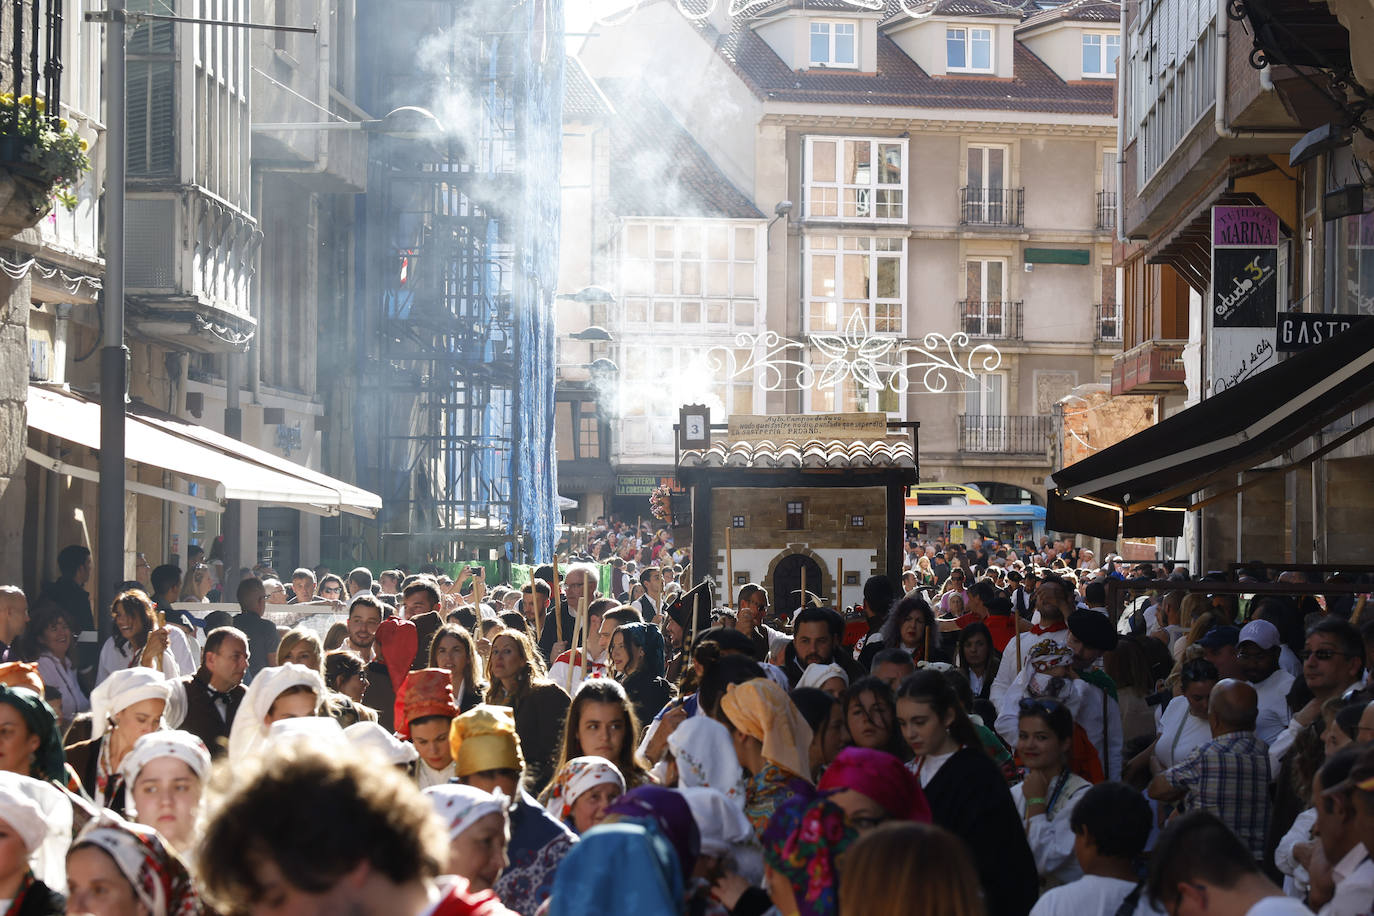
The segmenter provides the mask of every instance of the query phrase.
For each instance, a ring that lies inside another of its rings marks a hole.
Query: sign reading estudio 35
[[[1279,252],[1279,221],[1276,214],[1264,206],[1217,206],[1212,209],[1212,290],[1209,313],[1210,394],[1218,393],[1275,364],[1274,332],[1279,296],[1278,258]]]

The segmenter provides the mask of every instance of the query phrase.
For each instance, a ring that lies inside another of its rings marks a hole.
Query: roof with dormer
[[[1020,42],[1015,43],[1012,78],[977,75],[931,76],[886,35],[878,36],[876,72],[859,72],[834,69],[792,70],[751,26],[748,17],[735,17],[729,33],[721,33],[703,19],[693,25],[759,98],[775,101],[845,105],[905,106],[946,109],[1001,110],[1110,116],[1114,112],[1115,83],[1067,82]],[[943,3],[992,4],[994,0],[938,0]]]
[[[1033,29],[1057,22],[1098,23],[1108,27],[1118,25],[1121,20],[1121,4],[1112,0],[1069,0],[1069,2],[1043,10],[1028,17],[1018,28],[1018,32]]]

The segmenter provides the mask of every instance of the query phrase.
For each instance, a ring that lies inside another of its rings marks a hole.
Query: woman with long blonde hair
[[[842,855],[839,862],[840,916],[903,916],[914,913],[938,913],[942,916],[986,916],[975,871],[961,842],[945,829],[924,823],[895,821],[881,825],[860,836]]]
[[[491,646],[487,671],[490,681],[484,696],[484,703],[511,707],[516,723],[516,730],[526,762],[526,772],[530,789],[537,794],[553,776],[565,719],[571,700],[562,687],[547,679],[542,657],[527,634],[508,628],[500,628],[490,633]]]

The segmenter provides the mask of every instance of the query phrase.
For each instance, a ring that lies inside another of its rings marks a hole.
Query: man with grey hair
[[[589,606],[600,596],[599,587],[600,577],[598,567],[589,563],[577,563],[570,566],[565,572],[562,584],[566,601],[567,611],[575,622],[579,606],[584,597]],[[558,641],[555,625],[555,640],[550,653],[551,659],[556,659],[569,648],[574,634],[569,630],[565,630],[562,641]],[[554,620],[547,623],[553,624]]]
[[[10,661],[10,648],[15,640],[22,634],[29,620],[27,597],[20,587],[10,585],[0,586],[0,661]]]
[[[292,594],[288,602],[289,604],[308,603],[314,601],[316,582],[315,574],[308,568],[302,567],[294,571],[291,578],[291,588]]]

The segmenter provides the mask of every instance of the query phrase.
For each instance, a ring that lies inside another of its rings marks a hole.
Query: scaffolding
[[[384,500],[377,526],[379,561],[454,562],[474,557],[542,562],[552,549],[557,514],[551,434],[553,391],[552,297],[557,267],[558,156],[561,133],[562,47],[560,0],[478,0],[466,3],[429,0],[371,1],[358,35],[387,36],[360,50],[360,94],[370,112],[417,104],[435,113],[446,130],[441,138],[375,137],[371,147],[360,266],[357,416],[353,433],[356,466]]]

